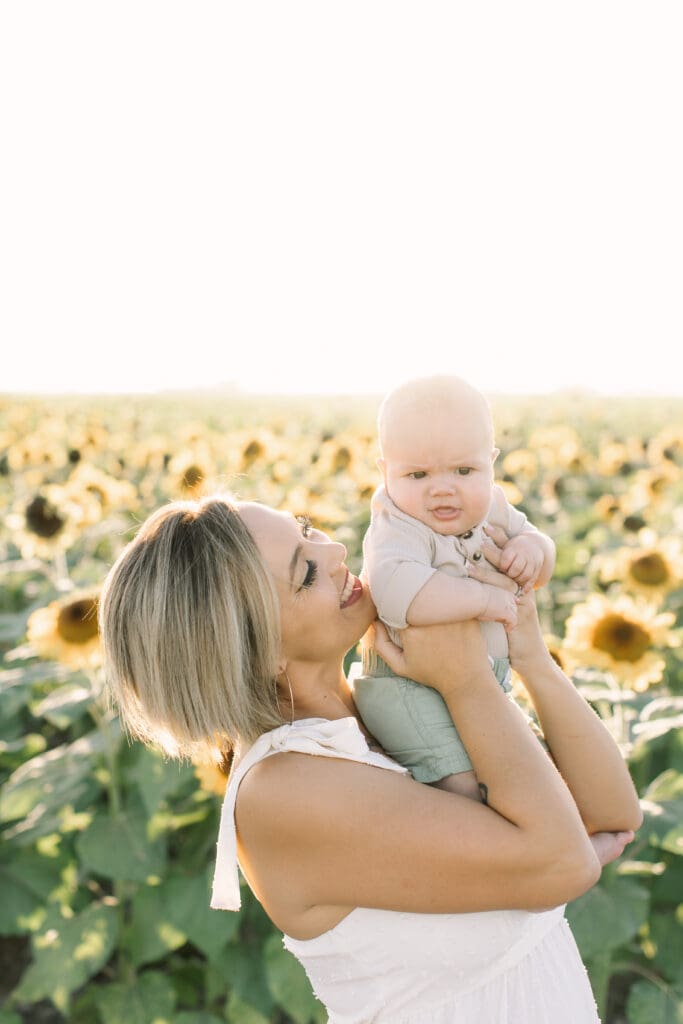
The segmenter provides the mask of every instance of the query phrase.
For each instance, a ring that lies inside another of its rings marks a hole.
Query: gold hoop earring
[[[293,692],[290,679],[285,669],[280,673],[284,675],[288,685],[290,700],[290,720],[289,724],[293,724],[294,706]],[[277,680],[275,686],[275,693],[278,710],[281,712],[278,695],[278,691]]]
[[[294,718],[293,719],[294,711],[294,701],[291,683],[287,672],[284,669],[284,673],[288,686],[290,698],[290,724],[293,724]]]

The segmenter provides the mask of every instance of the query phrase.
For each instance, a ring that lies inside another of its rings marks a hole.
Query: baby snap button
[[[481,560],[482,556],[482,554],[479,550],[472,555],[472,559],[473,561],[477,561]]]
[[[473,531],[469,530],[462,535],[462,538],[466,540],[470,539],[473,535]]]

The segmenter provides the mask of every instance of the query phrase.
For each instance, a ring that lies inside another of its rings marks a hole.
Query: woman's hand
[[[431,686],[442,694],[470,685],[474,677],[491,672],[481,630],[476,620],[407,628],[401,632],[402,649],[393,644],[384,625],[379,620],[374,623],[374,648],[380,656],[397,674]]]
[[[520,587],[497,568],[507,536],[503,530],[497,527],[486,527],[490,541],[484,544],[485,563],[478,563],[468,568],[468,573],[470,577],[484,583],[517,593],[517,623],[507,630],[510,661],[513,668],[524,679],[547,663],[550,658],[542,633],[536,609],[535,599],[531,591],[519,594]]]

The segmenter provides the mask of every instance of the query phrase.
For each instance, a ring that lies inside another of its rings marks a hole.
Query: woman
[[[285,945],[302,961],[333,1022],[587,1024],[598,1021],[589,985],[561,907],[596,883],[602,864],[618,856],[641,819],[637,798],[618,750],[600,722],[545,650],[531,596],[522,601],[519,624],[510,634],[510,660],[527,685],[552,754],[552,762],[495,680],[476,623],[407,629],[402,653],[377,626],[377,651],[398,672],[435,688],[443,696],[470,756],[485,799],[479,802],[418,783],[379,751],[362,729],[342,667],[343,655],[372,625],[376,613],[366,587],[345,569],[345,547],[284,512],[218,497],[167,506],[150,518],[110,571],[101,601],[102,628],[111,684],[129,729],[182,755],[236,745],[236,759],[223,808],[212,906],[235,909],[240,905],[235,858],[272,921],[285,933]],[[482,580],[515,589],[515,585],[492,567],[480,569]]]

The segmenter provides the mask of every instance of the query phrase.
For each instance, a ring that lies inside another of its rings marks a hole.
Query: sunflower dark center
[[[265,449],[262,443],[257,439],[253,439],[244,447],[242,455],[244,462],[248,465],[265,454]]]
[[[98,635],[98,627],[97,612],[98,602],[94,599],[87,598],[74,601],[66,605],[60,610],[57,623],[57,629],[61,639],[68,643],[75,644],[84,644]]]
[[[630,574],[637,582],[647,586],[660,586],[666,583],[670,577],[668,564],[659,552],[652,552],[637,558],[630,564]]]
[[[184,472],[182,480],[182,486],[187,489],[194,489],[204,478],[204,473],[196,464],[191,464]]]
[[[36,495],[28,505],[25,513],[27,526],[32,532],[45,539],[49,539],[57,535],[65,524],[65,519],[61,517],[55,507],[42,495]]]
[[[637,662],[646,652],[651,644],[651,635],[637,623],[631,621],[618,614],[612,613],[602,618],[595,626],[592,637],[592,643],[595,648],[605,652],[617,661]]]

